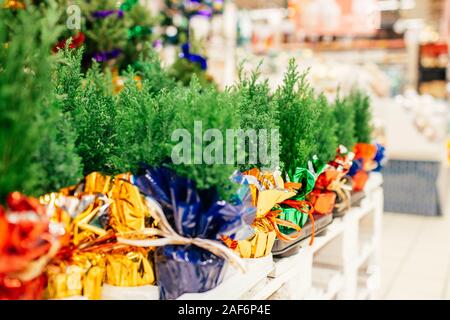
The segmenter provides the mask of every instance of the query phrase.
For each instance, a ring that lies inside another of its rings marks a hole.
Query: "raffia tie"
[[[226,260],[243,272],[245,272],[246,268],[243,260],[233,251],[218,241],[208,239],[196,238],[189,238],[179,235],[171,226],[167,220],[160,205],[153,199],[146,197],[146,202],[153,218],[157,221],[159,228],[147,228],[137,231],[124,232],[117,235],[117,242],[123,244],[139,247],[156,247],[170,245],[194,245],[210,252]],[[148,239],[132,239],[137,237],[145,237]],[[154,237],[160,237],[155,239]]]
[[[335,206],[339,212],[341,212],[345,210],[348,210],[351,206],[351,193],[352,187],[346,183],[351,182],[351,178],[347,176],[343,176],[345,177],[332,181],[328,187],[328,189],[335,192],[342,201],[339,203],[335,204]]]

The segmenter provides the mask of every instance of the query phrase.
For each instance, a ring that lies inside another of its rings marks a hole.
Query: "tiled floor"
[[[382,282],[381,299],[450,299],[450,211],[443,217],[425,217],[413,215],[385,213],[383,221],[382,254],[381,268],[382,276]]]

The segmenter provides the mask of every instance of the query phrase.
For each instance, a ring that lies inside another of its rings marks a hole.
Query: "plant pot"
[[[153,268],[149,258],[149,250],[142,248],[129,248],[125,249],[119,249],[107,254],[105,258],[106,262],[106,270],[105,283],[113,286],[126,287],[134,287],[138,286],[151,285],[155,282],[155,278]]]
[[[375,144],[363,143],[357,143],[354,148],[355,155],[355,159],[363,158],[365,160],[373,160],[377,154],[378,149],[376,145]]]
[[[43,274],[34,279],[27,281],[22,281],[18,279],[12,278],[2,275],[0,275],[0,300],[41,300],[43,297],[45,280]]]
[[[210,252],[192,245],[167,245],[157,249],[155,253],[155,259],[156,273],[160,290],[160,299],[165,300],[170,300],[175,299],[186,293],[201,293],[215,288],[223,279],[226,261]]]
[[[336,200],[336,193],[335,193],[331,191],[323,191],[315,189],[307,197],[308,201],[310,201],[314,207],[314,212],[320,214],[329,214],[333,212],[333,210]]]
[[[234,241],[230,240],[225,242],[228,246],[234,250],[239,253],[242,258],[261,258],[270,255],[276,238],[276,232],[272,230],[273,231],[263,231],[255,227],[255,234],[247,239],[245,240]]]
[[[101,299],[102,286],[105,275],[105,263],[102,255],[92,253],[88,253],[83,255],[73,255],[71,262],[59,261],[49,265],[46,270],[47,281],[47,285],[45,294],[47,299],[65,299],[73,297],[85,297],[86,299],[95,300]]]
[[[353,181],[353,191],[358,192],[363,190],[367,181],[368,181],[369,176],[367,172],[363,170],[360,170],[352,177]]]
[[[309,220],[302,229],[301,234],[295,241],[290,241],[288,242],[277,239],[275,241],[272,251],[273,256],[278,258],[283,257],[288,257],[296,254],[301,247],[301,242],[308,238],[312,235],[312,224]],[[314,216],[314,220],[315,236],[325,231],[327,226],[332,223],[333,217],[331,214],[323,215],[319,214]]]

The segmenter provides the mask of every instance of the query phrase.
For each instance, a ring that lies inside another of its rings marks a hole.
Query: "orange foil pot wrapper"
[[[372,160],[376,157],[377,149],[376,145],[372,144],[364,143],[357,143],[354,148],[355,155],[355,159],[364,158],[362,159],[368,160]]]
[[[374,160],[376,156],[377,152],[377,148],[376,145],[372,144],[364,143],[359,143],[354,146],[355,155],[355,159],[363,159],[363,169],[368,172],[373,170],[378,166],[375,160]]]
[[[7,208],[0,207],[0,295],[2,299],[15,299],[19,298],[30,299],[36,299],[41,297],[43,287],[40,279],[45,267],[51,259],[59,251],[59,236],[64,233],[64,229],[58,228],[58,224],[52,224],[46,214],[45,208],[41,205],[37,199],[27,197],[17,192],[13,192],[7,198]]]
[[[352,179],[353,181],[353,191],[357,192],[363,190],[367,181],[369,177],[368,173],[366,171],[360,170],[354,175]]]
[[[313,204],[314,208],[314,212],[319,214],[323,214],[323,215],[332,213],[336,200],[336,193],[331,191],[323,191],[316,189],[315,188],[307,197],[308,201],[309,201]]]

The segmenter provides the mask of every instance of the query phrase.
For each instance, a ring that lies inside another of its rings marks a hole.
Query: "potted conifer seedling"
[[[368,172],[374,169],[376,166],[374,159],[377,153],[377,146],[371,143],[371,135],[372,129],[370,103],[369,97],[363,92],[361,90],[353,89],[348,98],[349,102],[353,109],[355,114],[355,133],[356,143],[354,147],[355,158],[349,173],[353,180],[353,190],[357,192],[363,190],[368,178]]]
[[[154,242],[154,237],[149,237],[145,240],[124,239],[120,241],[135,246],[157,246],[155,253],[155,267],[161,299],[174,299],[184,294],[205,292],[215,287],[223,280],[226,263],[231,262],[241,266],[240,260],[222,241],[223,235],[235,239],[242,236],[241,232],[248,229],[246,217],[253,218],[255,209],[251,204],[249,189],[243,198],[234,197],[239,185],[229,179],[237,169],[235,161],[227,156],[236,156],[236,149],[228,153],[223,149],[228,129],[239,129],[239,120],[237,116],[235,98],[228,92],[221,92],[212,86],[202,88],[195,76],[188,88],[179,84],[160,94],[154,107],[158,114],[160,121],[153,126],[150,135],[154,149],[157,153],[149,167],[145,167],[135,176],[135,183],[147,198],[147,204],[152,208],[151,213],[158,222],[158,235],[166,240],[162,242],[158,239]]]
[[[315,139],[316,143],[316,166],[318,171],[317,178],[314,189],[306,198],[314,205],[315,215],[328,215],[332,213],[336,199],[336,194],[334,191],[335,180],[339,178],[339,174],[335,167],[328,165],[329,162],[334,159],[337,147],[336,128],[335,121],[332,109],[324,95],[320,95],[317,100],[317,108],[320,113],[317,124],[315,129],[316,135]]]
[[[280,133],[280,161],[282,165],[283,174],[287,181],[285,185],[295,190],[297,194],[292,198],[283,202],[279,207],[280,213],[278,218],[295,223],[301,230],[296,230],[291,227],[280,226],[280,230],[287,234],[296,234],[295,240],[285,243],[277,241],[274,246],[272,253],[276,255],[291,255],[297,251],[300,240],[312,235],[311,240],[312,244],[315,228],[313,216],[314,209],[311,203],[306,200],[307,195],[313,190],[317,172],[322,169],[318,159],[318,146],[316,141],[322,128],[319,124],[323,115],[322,100],[316,97],[314,91],[308,84],[306,78],[306,73],[302,74],[298,72],[295,60],[291,59],[283,84],[276,92],[274,98],[278,108],[278,117]],[[326,152],[319,156],[327,158]],[[320,227],[325,227],[330,221]]]

